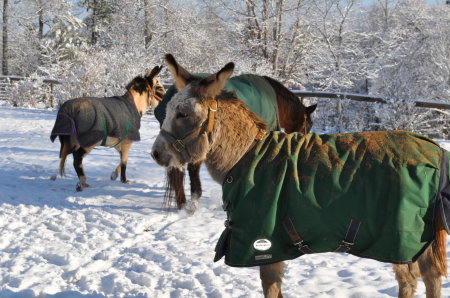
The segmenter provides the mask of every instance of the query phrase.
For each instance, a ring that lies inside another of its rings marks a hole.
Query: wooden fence
[[[10,75],[4,76],[6,75],[0,75],[0,100],[5,100],[10,99],[9,88],[15,81],[19,81],[27,79],[27,77]],[[61,84],[61,82],[55,79],[48,78],[44,78],[46,79],[43,79],[43,83],[48,85],[50,88],[50,93],[53,94],[54,90],[54,85]]]

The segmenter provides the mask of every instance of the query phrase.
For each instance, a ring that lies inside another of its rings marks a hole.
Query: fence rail
[[[384,104],[390,102],[388,97],[373,95],[368,95],[353,93],[335,92],[317,91],[295,90],[290,90],[299,97],[304,98],[312,97],[317,98],[345,99],[349,99],[351,100],[365,102],[380,103]],[[414,103],[416,107],[430,108],[450,110],[450,103],[436,101],[430,100],[415,100]],[[163,85],[166,89],[172,85],[165,82]]]
[[[8,91],[8,87],[10,87],[13,82],[27,79],[27,77],[18,76],[12,75],[0,75],[0,100],[6,100],[8,99],[10,95]],[[42,80],[44,84],[46,84],[50,86],[50,93],[53,94],[54,86],[58,84],[62,84],[62,82],[58,80],[51,78],[45,78]]]
[[[389,98],[380,96],[364,95],[352,93],[328,92],[316,91],[292,90],[291,91],[299,97],[305,98],[306,97],[327,98],[344,99],[348,99],[357,101],[379,103],[387,103],[389,100]],[[428,100],[415,100],[414,103],[416,107],[431,108],[442,109],[446,109],[450,110],[450,103]]]

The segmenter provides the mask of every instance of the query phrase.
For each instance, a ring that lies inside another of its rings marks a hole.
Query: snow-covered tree
[[[9,13],[9,4],[8,0],[3,0],[3,8],[2,15],[3,13],[2,24],[2,74],[7,76],[8,72],[8,43]]]

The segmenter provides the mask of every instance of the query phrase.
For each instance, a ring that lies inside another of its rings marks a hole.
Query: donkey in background
[[[320,156],[334,157],[334,148],[320,150],[324,140],[331,139],[335,136],[310,134],[304,137],[297,134],[265,133],[267,125],[230,93],[223,92],[223,87],[233,72],[234,64],[229,63],[217,73],[206,78],[198,78],[185,71],[180,71],[180,67],[171,55],[166,55],[166,61],[179,92],[167,106],[167,116],[152,149],[152,157],[160,165],[166,167],[181,167],[185,164],[204,160],[212,179],[226,187],[232,187],[233,183],[250,182],[250,188],[232,188],[246,190],[243,201],[248,202],[240,218],[229,218],[240,211],[239,192],[229,193],[232,201],[224,202],[229,217],[225,237],[221,237],[224,247],[216,246],[216,261],[226,254],[225,263],[237,266],[251,266],[259,262],[263,292],[266,297],[282,297],[281,286],[284,273],[284,262],[270,259],[275,251],[271,250],[270,243],[266,239],[264,247],[254,247],[256,243],[245,247],[250,253],[238,250],[230,257],[232,246],[241,245],[241,241],[233,241],[233,237],[243,235],[241,230],[235,233],[235,229],[246,227],[242,220],[258,220],[265,210],[258,202],[266,200],[265,195],[251,188],[265,186],[268,190],[276,192],[277,188],[271,183],[264,185],[251,184],[256,180],[238,176],[250,171],[249,162],[253,161],[256,150],[266,151],[268,142],[277,142],[272,136],[284,140],[300,140],[306,147],[290,147],[293,142],[285,142],[285,147],[293,149],[310,149],[310,155],[299,155],[301,151],[291,150],[280,160],[275,160],[275,166],[281,167],[296,160],[314,160]],[[354,137],[350,134],[342,134],[339,148],[358,149],[357,154],[341,155],[349,158],[350,163],[338,162],[336,167],[346,164],[347,173],[354,173],[349,166],[355,158],[357,165],[366,152],[382,159],[368,160],[370,167],[357,168],[356,172],[382,168],[381,160],[391,152],[395,153],[405,146],[414,150],[404,159],[394,159],[390,166],[400,165],[408,167],[409,171],[402,171],[403,175],[415,174],[413,181],[418,178],[416,174],[426,170],[426,179],[433,179],[433,186],[439,185],[438,190],[425,191],[432,196],[420,198],[431,202],[426,211],[419,205],[419,213],[409,214],[406,219],[409,224],[417,225],[413,218],[423,223],[427,235],[418,232],[418,242],[411,243],[420,249],[412,250],[413,258],[391,261],[399,287],[399,297],[413,297],[417,286],[417,280],[420,276],[426,285],[426,297],[440,297],[442,283],[441,277],[447,274],[446,238],[449,222],[438,203],[441,198],[435,198],[436,193],[449,188],[448,167],[443,161],[449,153],[441,150],[438,145],[423,137],[400,132],[372,132],[357,134],[363,143],[354,144],[348,141]],[[292,225],[282,237],[283,243],[299,257],[304,251],[317,249],[313,245],[309,249],[295,229],[304,229],[317,233],[317,229]],[[298,173],[287,172],[284,176],[277,172],[270,182],[284,177],[308,187],[308,193],[315,190],[314,183],[320,183],[321,177],[299,176],[305,173],[300,166]],[[363,222],[359,238],[341,242],[344,249],[335,251],[358,254],[357,247],[364,253],[370,245],[357,242],[372,233],[367,231],[367,226]],[[356,214],[362,221],[366,221],[365,215],[377,212],[378,220],[397,210],[397,205],[392,210],[364,209]],[[405,182],[401,179],[391,182],[390,177],[379,177],[390,184],[391,192],[396,195]],[[372,183],[366,176],[352,184],[352,188],[368,189]],[[399,246],[394,234],[394,243],[387,243],[383,248],[392,247],[395,254],[400,254],[409,249]],[[172,143],[177,139],[183,140],[185,147],[184,153],[173,149]],[[232,263],[232,257],[242,258],[248,257],[254,264]],[[309,169],[327,171],[333,163],[327,162]],[[388,192],[378,189],[374,196],[381,201]],[[417,195],[413,192],[401,199],[413,203]],[[317,248],[329,239],[318,234],[316,238],[320,241]],[[345,185],[353,180],[337,180],[338,186]],[[275,149],[265,161],[271,162],[276,154]],[[321,210],[323,206],[313,198],[313,204]],[[276,217],[274,229],[282,230]],[[411,170],[420,159],[418,172]],[[262,229],[254,233],[270,233],[271,230]],[[284,196],[270,205],[275,208]],[[381,236],[392,236],[392,233],[381,232]],[[341,238],[348,239],[343,228]],[[348,195],[346,186],[339,190]],[[253,258],[258,249],[264,252]],[[258,172],[264,178],[268,171]],[[273,242],[272,247],[280,247],[278,242]],[[374,253],[387,253],[382,248]],[[284,208],[281,212],[290,212],[291,208]],[[399,231],[407,234],[413,230]],[[297,201],[303,201],[302,197],[296,197]],[[424,152],[422,146],[430,150]],[[332,207],[328,212],[336,212]],[[251,174],[257,172],[256,166]],[[338,241],[330,244],[340,245]],[[242,167],[238,165],[244,159]],[[237,170],[230,175],[237,165]],[[420,164],[424,159],[426,164]],[[385,147],[378,145],[389,144]]]
[[[133,142],[140,140],[139,128],[141,118],[150,105],[155,108],[165,93],[164,87],[158,82],[157,77],[163,66],[156,66],[143,77],[139,75],[126,85],[126,93],[122,96],[100,98],[92,97],[85,97],[67,100],[60,108],[50,138],[52,142],[58,137],[61,143],[60,154],[59,175],[64,176],[65,161],[68,155],[72,153],[73,157],[73,164],[79,180],[76,187],[77,192],[88,186],[82,163],[84,157],[94,148],[98,146],[114,147],[120,154],[120,163],[111,174],[111,180],[116,180],[120,172],[120,179],[122,183],[130,183],[126,176],[126,169],[129,151]]]
[[[266,121],[269,130],[278,130],[282,128],[286,133],[299,132],[306,134],[311,130],[312,124],[311,116],[316,108],[316,104],[307,107],[300,101],[298,97],[282,84],[276,80],[267,76],[262,76],[250,74],[243,74],[230,79],[227,86],[229,91],[237,93],[239,99],[243,101],[249,108]],[[167,186],[165,196],[165,204],[169,206],[175,192],[175,199],[178,209],[184,208],[189,212],[193,212],[197,209],[198,200],[202,194],[202,190],[200,178],[200,170],[202,163],[202,159],[192,163],[188,163],[187,168],[189,174],[190,182],[191,200],[187,202],[184,190],[184,179],[185,171],[184,167],[172,167],[167,169]],[[166,106],[177,91],[175,86],[171,86],[160,104],[155,110],[155,116],[162,126],[166,114]],[[185,69],[179,66],[178,70],[181,74],[188,73]],[[278,123],[272,123],[273,118],[277,119]],[[169,54],[170,58],[174,60],[173,56]],[[275,116],[271,116],[272,111]],[[254,98],[259,95],[260,97]]]

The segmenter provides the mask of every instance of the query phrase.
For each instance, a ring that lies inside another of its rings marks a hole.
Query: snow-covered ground
[[[194,215],[162,209],[165,171],[152,161],[149,152],[159,128],[157,121],[150,115],[144,116],[141,131],[142,141],[132,146],[127,171],[132,184],[126,185],[109,179],[109,175],[119,161],[118,153],[111,149],[95,149],[83,162],[91,187],[80,193],[75,191],[76,177],[70,156],[66,165],[66,178],[53,181],[48,178],[57,173],[59,142],[51,143],[48,138],[57,112],[53,111],[0,107],[0,297],[258,297],[262,296],[258,268],[230,268],[221,261],[213,264],[214,248],[223,227],[225,215],[221,207],[221,189],[202,168],[204,192],[199,209]],[[330,253],[305,256],[289,262],[283,289],[286,297],[396,297],[397,285],[390,265],[343,254]],[[443,280],[443,297],[450,297],[450,280]],[[417,297],[424,297],[424,286],[420,282]],[[450,143],[441,143],[449,149]]]

